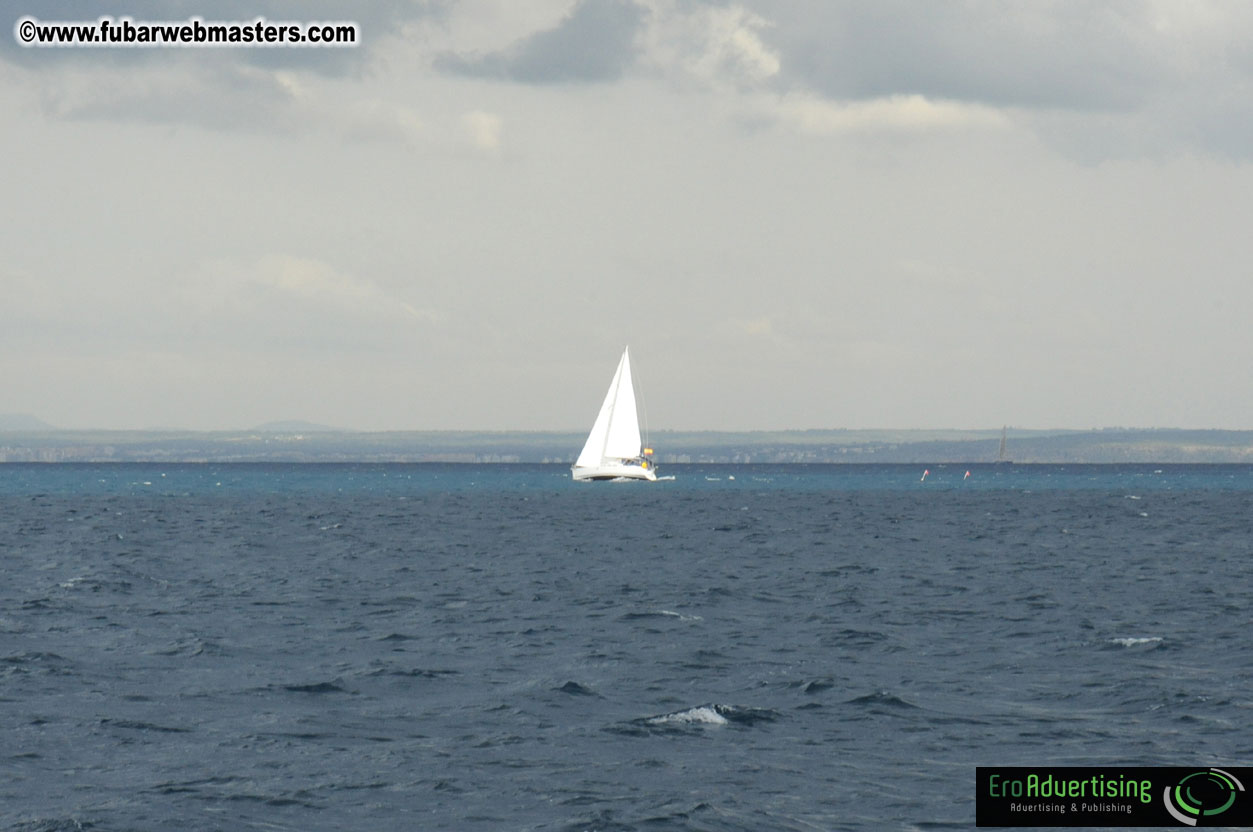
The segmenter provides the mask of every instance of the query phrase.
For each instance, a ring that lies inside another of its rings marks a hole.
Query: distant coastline
[[[565,463],[572,462],[585,437],[579,432],[535,432],[423,431],[354,432],[285,423],[246,431],[100,431],[37,429],[0,429],[0,462],[370,462]],[[828,430],[721,432],[657,431],[650,436],[660,463],[993,463],[996,459],[1002,430]],[[1253,463],[1253,431],[1107,428],[1088,431],[1010,429],[1008,433],[1008,456],[1016,463]]]

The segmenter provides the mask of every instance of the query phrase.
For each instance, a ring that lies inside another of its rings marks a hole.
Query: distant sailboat
[[[657,475],[651,458],[653,451],[642,444],[628,349],[623,354],[591,431],[583,448],[571,470],[573,480],[580,481],[633,479],[656,481]]]
[[[1008,465],[1012,463],[1007,454],[1007,427],[1003,427],[998,453],[995,464],[1000,465]]]

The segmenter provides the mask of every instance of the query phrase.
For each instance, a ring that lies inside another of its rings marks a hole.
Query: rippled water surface
[[[295,829],[781,830],[967,827],[972,825],[975,765],[1248,764],[1253,755],[1253,659],[1249,636],[1253,567],[1253,467],[1105,466],[932,467],[924,480],[921,466],[669,466],[673,483],[572,484],[563,466],[0,465],[0,827],[27,830]]]

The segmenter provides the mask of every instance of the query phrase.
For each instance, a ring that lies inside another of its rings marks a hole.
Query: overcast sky
[[[235,428],[294,418],[354,429],[588,429],[625,343],[630,345],[651,429],[1169,426],[1253,429],[1253,3],[1198,0],[1043,0],[1039,2],[592,0],[349,3],[243,0],[114,3],[108,11],[138,20],[355,20],[362,28],[357,49],[35,49],[16,45],[16,19],[96,20],[99,3],[16,0],[0,19],[0,412],[29,413],[65,428]]]

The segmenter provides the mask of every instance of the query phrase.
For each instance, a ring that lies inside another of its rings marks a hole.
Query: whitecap
[[[658,611],[658,614],[666,616],[676,617],[684,621],[700,621],[704,619],[701,616],[693,615],[687,615],[677,612],[663,609]]]
[[[714,705],[704,705],[685,710],[652,717],[645,719],[643,723],[652,725],[675,724],[700,724],[725,725],[729,721],[717,711]]]
[[[1110,642],[1121,646],[1128,647],[1150,643],[1155,643],[1163,641],[1162,637],[1124,637],[1111,639]]]
[[[683,710],[641,719],[636,724],[653,726],[674,725],[726,725],[730,723],[749,725],[759,722],[773,721],[779,716],[774,710],[733,705],[710,703]]]

